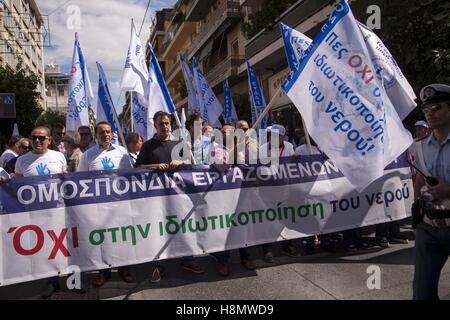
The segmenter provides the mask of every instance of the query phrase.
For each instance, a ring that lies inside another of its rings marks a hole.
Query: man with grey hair
[[[80,147],[80,134],[75,131],[67,131],[63,139],[64,147],[66,151],[65,154],[67,162],[67,172],[75,172],[77,168],[81,158],[82,154]]]
[[[78,132],[80,135],[80,149],[83,153],[84,152],[93,146],[95,146],[95,142],[94,144],[93,139],[91,128],[88,126],[81,126],[78,128]]]

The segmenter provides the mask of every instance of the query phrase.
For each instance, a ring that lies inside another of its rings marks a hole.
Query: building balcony
[[[199,21],[205,17],[208,13],[212,4],[217,0],[193,0],[188,7],[186,11],[186,20],[193,21]]]
[[[161,51],[163,59],[167,60],[172,58],[177,55],[180,50],[182,49],[184,44],[189,40],[193,33],[195,33],[196,27],[196,22],[184,21],[167,34]]]
[[[236,56],[233,55],[228,57],[215,66],[205,74],[205,76],[211,88],[213,88],[222,83],[226,79],[238,75],[238,70],[241,65],[245,62],[245,57],[236,55]]]
[[[263,2],[263,0],[240,0],[241,7],[242,6],[247,6],[254,7],[262,4]]]
[[[219,35],[222,33],[235,22],[241,21],[242,17],[239,1],[233,0],[228,1],[223,1],[210,16],[207,23],[202,25],[201,31],[196,35],[191,44],[189,49],[187,58],[190,60],[210,39],[214,35]]]
[[[257,34],[247,41],[245,45],[245,54],[247,61],[249,59],[277,40],[281,38],[281,36],[278,24],[281,21],[289,26],[294,27],[298,25],[306,20],[322,9],[328,6],[330,7],[330,0],[299,0],[276,19],[273,24],[269,25],[264,29],[260,30]],[[317,21],[317,23],[321,23],[323,21]],[[325,19],[325,14],[322,18]],[[310,36],[314,38],[314,35]]]

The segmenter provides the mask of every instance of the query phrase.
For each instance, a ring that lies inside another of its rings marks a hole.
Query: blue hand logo
[[[45,165],[42,163],[40,163],[36,168],[37,172],[39,176],[43,176],[50,175],[51,173],[49,169],[48,167],[47,169],[47,165]]]
[[[102,166],[103,164],[103,169],[106,170],[112,170],[114,168],[114,164],[111,159],[106,156],[106,157],[101,160]]]

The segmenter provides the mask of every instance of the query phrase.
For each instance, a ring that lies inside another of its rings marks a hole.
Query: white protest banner
[[[83,54],[80,45],[77,32],[75,38],[73,57],[71,73],[69,81],[69,86],[68,107],[66,119],[66,129],[68,130],[77,131],[80,126],[89,126],[89,116],[88,109],[92,104],[94,97]]]
[[[340,0],[334,11],[315,39],[292,78],[283,88],[286,93],[299,110],[305,122],[307,130],[323,151],[329,156],[357,190],[361,191],[370,183],[383,175],[383,168],[395,159],[412,144],[413,140],[410,133],[405,129],[383,86],[382,81],[378,79],[361,32],[346,1]]]
[[[358,193],[330,160],[318,155],[289,158],[281,158],[278,172],[271,176],[264,175],[261,167],[250,165],[231,167],[222,174],[207,166],[185,166],[182,170],[165,172],[133,169],[106,173],[102,171],[83,172],[45,177],[31,177],[14,179],[0,185],[0,286],[63,274],[69,265],[78,265],[82,272],[142,263],[155,260],[216,252],[255,245],[333,232],[402,219],[410,215],[413,194],[410,170],[404,155],[385,169],[385,175],[373,183],[362,193]]]

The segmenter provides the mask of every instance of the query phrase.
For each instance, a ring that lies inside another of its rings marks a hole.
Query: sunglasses
[[[30,137],[31,141],[35,142],[37,140],[42,143],[43,142],[47,139],[49,138],[46,136],[41,136],[33,135]]]
[[[426,106],[422,108],[422,111],[426,114],[430,113],[431,112],[435,112],[439,111],[442,107],[442,105],[432,105],[430,106]]]
[[[18,147],[24,150],[28,150],[32,149],[31,146],[20,146]]]
[[[60,136],[64,136],[65,134],[65,132],[55,132],[56,134]]]

